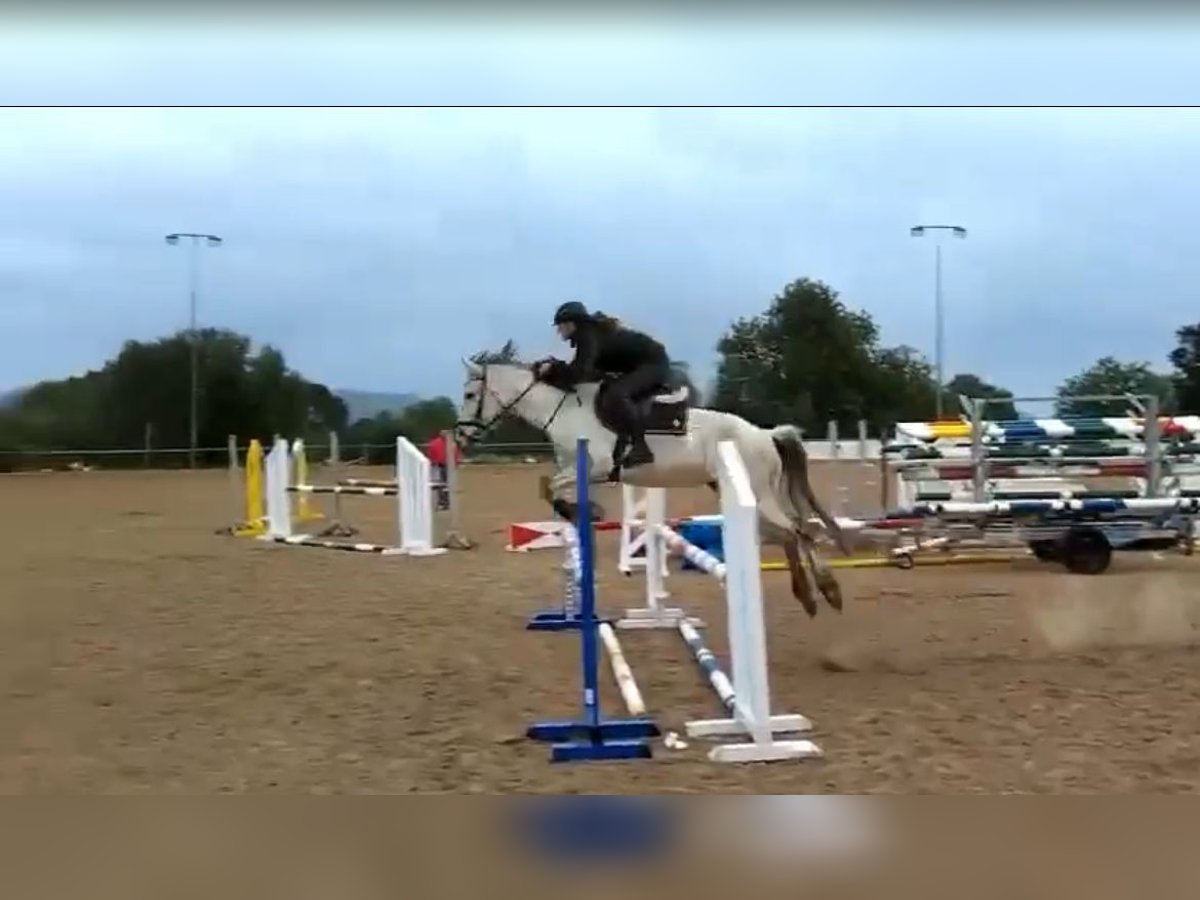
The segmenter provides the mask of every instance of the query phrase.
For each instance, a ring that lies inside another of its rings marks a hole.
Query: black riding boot
[[[653,463],[655,458],[646,441],[643,423],[637,415],[636,411],[629,427],[628,434],[631,445],[623,461],[623,467],[630,468]]]
[[[642,465],[652,464],[655,460],[654,455],[647,443],[644,434],[631,437],[631,446],[623,461],[623,467],[630,468]]]
[[[637,406],[631,398],[614,390],[610,398],[610,415],[619,427],[619,433],[629,441],[630,447],[623,459],[616,461],[622,467],[629,468],[654,462],[654,455],[646,443],[644,426]]]

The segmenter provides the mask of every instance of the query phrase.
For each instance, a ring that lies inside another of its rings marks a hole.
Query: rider
[[[604,393],[605,414],[630,441],[630,448],[621,465],[629,467],[652,463],[655,457],[646,442],[645,427],[639,407],[640,402],[666,388],[671,376],[669,357],[663,345],[646,334],[626,327],[619,321],[602,313],[590,313],[582,303],[570,300],[556,310],[553,321],[560,335],[575,348],[575,358],[556,373],[560,386],[571,387],[581,382],[597,380],[607,375],[615,376]],[[538,374],[544,374],[550,367],[544,367]]]

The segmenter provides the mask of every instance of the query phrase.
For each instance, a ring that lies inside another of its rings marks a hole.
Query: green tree
[[[12,449],[125,449],[142,446],[149,427],[155,447],[184,447],[189,442],[190,344],[186,332],[149,342],[129,341],[102,369],[77,377],[41,383],[28,390],[13,407],[0,414],[0,445]],[[346,406],[323,385],[310,382],[288,368],[282,354],[268,346],[254,352],[249,338],[227,331],[207,328],[198,334],[199,407],[198,437],[201,447],[221,447],[208,461],[223,462],[227,434],[268,439],[275,433],[313,438],[346,427]]]
[[[861,418],[877,431],[899,420],[925,418],[933,414],[935,387],[926,362],[912,349],[880,347],[878,328],[867,313],[849,309],[828,285],[802,278],[787,285],[763,314],[736,321],[718,343],[720,359],[710,401],[714,407],[734,412],[761,425],[791,422],[812,433],[823,432],[827,421],[834,419],[849,432]]]
[[[873,354],[873,365],[869,372],[867,389],[870,405],[862,418],[867,419],[872,433],[881,433],[900,421],[919,421],[933,418],[936,413],[936,385],[931,364],[913,347],[901,346],[893,348],[879,348]]]
[[[347,459],[362,457],[376,464],[394,461],[393,447],[397,436],[404,436],[420,447],[439,432],[452,428],[457,419],[457,408],[454,402],[445,396],[413,402],[399,413],[383,411],[373,417],[358,420],[347,429],[343,437]]]
[[[1176,333],[1177,345],[1170,353],[1169,359],[1175,371],[1171,381],[1174,392],[1175,408],[1190,411],[1200,411],[1200,323],[1181,327]]]
[[[453,428],[458,416],[458,411],[455,402],[445,396],[421,400],[406,407],[398,417],[399,433],[415,442],[427,440],[442,431]]]
[[[1013,396],[1012,392],[989,383],[974,374],[966,373],[956,375],[945,387],[946,394],[943,406],[944,410],[961,410],[959,396],[971,398],[983,398],[996,401],[986,404],[984,418],[995,421],[1017,419],[1019,415],[1012,400]]]
[[[1147,362],[1122,363],[1109,355],[1100,359],[1086,370],[1066,380],[1057,391],[1056,414],[1062,416],[1127,416],[1131,405],[1124,399],[1107,401],[1073,400],[1075,396],[1100,395],[1153,395],[1158,397],[1161,411],[1166,412],[1174,408],[1174,389],[1170,377],[1153,371]]]

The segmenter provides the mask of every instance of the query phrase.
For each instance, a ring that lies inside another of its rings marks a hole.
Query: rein
[[[474,434],[467,436],[468,441],[476,441],[506,415],[513,412],[517,407],[539,382],[535,375],[525,388],[511,401],[506,403],[501,396],[490,387],[488,379],[488,365],[483,363],[483,371],[480,381],[480,390],[473,419],[459,419],[456,424],[456,429],[467,427],[477,429]],[[542,431],[547,431],[565,404],[569,392],[562,391],[560,398],[549,418],[542,424],[527,420],[532,425]],[[497,412],[490,418],[485,420],[483,416],[487,396],[494,398],[498,407]]]

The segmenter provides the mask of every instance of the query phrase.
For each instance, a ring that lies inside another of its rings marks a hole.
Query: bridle
[[[512,412],[539,382],[535,374],[531,373],[532,377],[529,384],[512,400],[506,403],[489,385],[488,376],[488,364],[482,364],[482,373],[478,380],[479,387],[475,410],[472,419],[458,419],[455,426],[456,434],[463,434],[463,428],[471,428],[472,432],[464,437],[467,443],[476,441],[506,415]],[[562,391],[562,395],[549,418],[544,424],[529,423],[542,431],[547,431],[565,404],[568,395],[568,391]],[[498,409],[494,415],[485,420],[484,415],[485,400],[489,395],[495,399]]]

